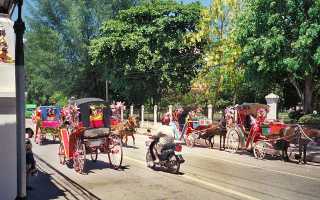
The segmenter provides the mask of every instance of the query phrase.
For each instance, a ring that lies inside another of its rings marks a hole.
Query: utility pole
[[[18,7],[18,17],[14,24],[14,29],[16,36],[15,59],[15,67],[16,89],[16,115],[17,125],[16,129],[17,139],[17,187],[18,185],[17,192],[18,194],[16,199],[26,199],[26,159],[25,154],[26,156],[25,147],[25,76],[24,61],[23,36],[25,29],[25,25],[22,19],[22,10],[23,0],[17,0],[16,3]]]

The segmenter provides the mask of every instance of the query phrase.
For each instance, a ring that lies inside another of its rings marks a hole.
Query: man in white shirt
[[[162,125],[153,133],[152,134],[153,137],[158,138],[159,138],[159,142],[154,146],[154,152],[153,152],[155,156],[155,162],[159,162],[159,158],[158,156],[165,145],[174,144],[174,138],[175,134],[172,126],[169,126],[170,120],[171,119],[163,119],[162,121]]]

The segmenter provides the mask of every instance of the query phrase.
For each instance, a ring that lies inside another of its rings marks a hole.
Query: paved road
[[[144,142],[147,138],[142,135],[136,135],[136,147],[124,148],[123,170],[117,171],[109,168],[106,154],[99,156],[98,161],[94,164],[88,156],[87,163],[87,175],[78,174],[72,169],[59,164],[57,154],[58,144],[46,144],[41,146],[34,144],[33,151],[37,155],[40,172],[38,176],[32,178],[31,182],[35,189],[30,192],[29,199],[35,200],[40,199],[145,199],[202,199],[288,199],[320,200],[320,166],[315,164],[301,165],[293,163],[286,163],[279,160],[257,160],[247,154],[240,155],[217,150],[198,147],[192,148],[183,147],[183,154],[186,161],[181,167],[181,175],[170,174],[162,171],[153,171],[145,166],[145,151]],[[130,139],[129,145],[133,143]]]

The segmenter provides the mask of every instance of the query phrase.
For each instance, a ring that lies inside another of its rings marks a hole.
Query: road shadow
[[[170,172],[167,168],[159,166],[156,166],[152,168],[152,170],[165,173],[170,174],[172,174],[180,176],[184,175],[184,173],[182,172],[174,173],[176,172]]]
[[[121,171],[124,171],[130,169],[130,165],[124,165],[126,166],[122,166],[117,170]]]
[[[37,176],[33,176],[29,178],[28,182],[28,186],[32,188],[31,190],[27,190],[27,199],[30,200],[34,200],[53,199],[59,199],[59,197],[65,197],[65,191],[59,188],[53,183],[51,175],[43,171],[39,171]]]
[[[105,162],[100,160],[95,161],[89,160],[87,158],[86,162],[85,171],[86,174],[95,173],[93,170],[103,170],[107,168],[109,168],[113,170],[124,171],[130,169],[130,166],[128,165],[122,166],[121,165],[119,169],[114,169],[110,163],[109,162]]]
[[[62,199],[73,199],[78,200],[80,196],[81,199],[100,200],[100,198],[95,195],[85,188],[55,168],[50,164],[41,158],[36,155],[34,155],[38,163],[37,166],[38,171],[38,175],[30,178],[29,185],[34,188],[28,192],[28,199],[33,200],[56,199],[60,199],[63,197],[66,197]]]
[[[129,145],[123,145],[124,148],[139,149],[140,148],[135,146]]]
[[[43,139],[41,144],[34,143],[37,145],[43,146],[46,145],[57,144],[61,143],[57,140],[54,140],[46,138],[47,139]],[[32,138],[33,140],[35,139],[33,138]]]

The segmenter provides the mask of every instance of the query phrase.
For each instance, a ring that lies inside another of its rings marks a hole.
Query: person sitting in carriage
[[[257,110],[257,116],[255,119],[251,116],[252,127],[251,128],[246,142],[246,146],[247,150],[251,150],[250,144],[254,143],[255,142],[263,137],[262,132],[262,126],[263,122],[265,122],[267,114],[267,110],[263,108],[261,108]]]
[[[46,120],[50,121],[54,121],[56,117],[55,110],[53,108],[49,108],[47,112],[47,119]]]

